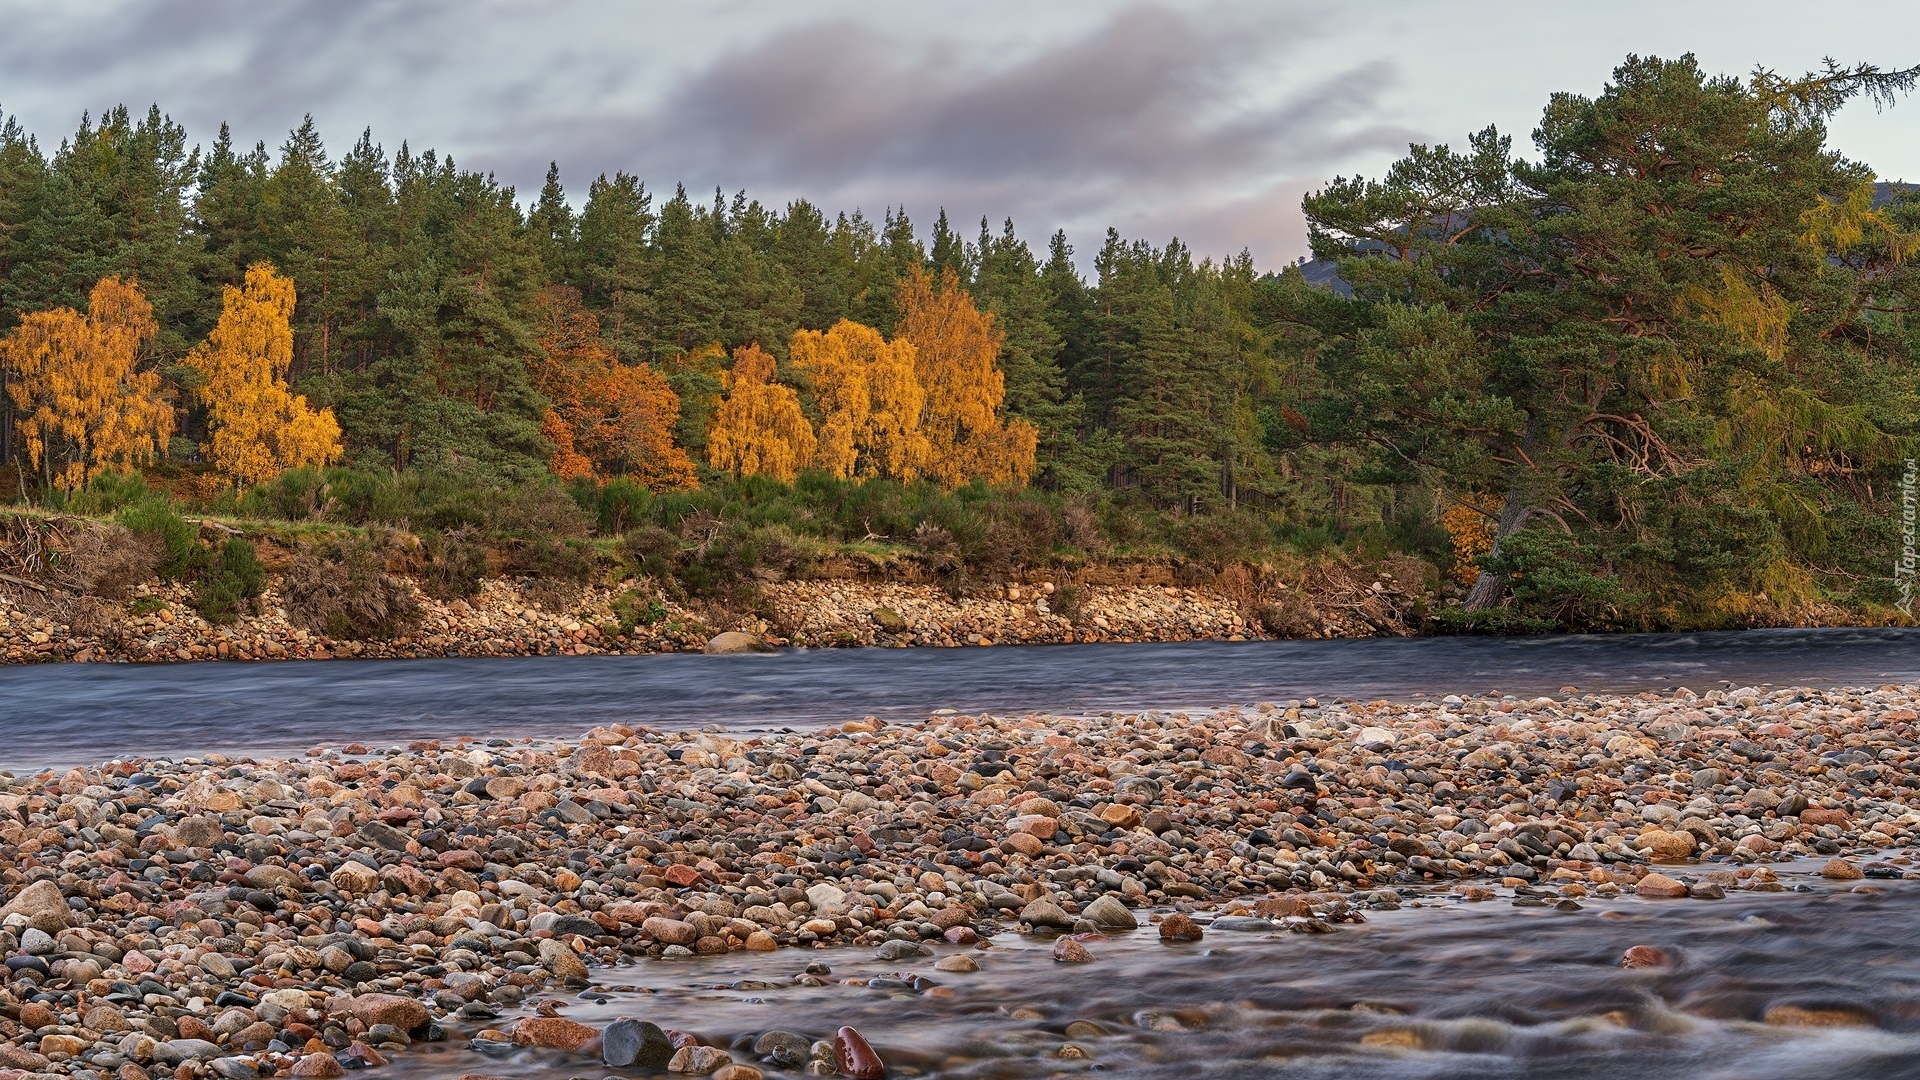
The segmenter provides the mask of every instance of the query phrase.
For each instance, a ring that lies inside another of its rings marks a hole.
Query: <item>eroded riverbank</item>
[[[1499,896],[1564,914],[1624,895],[1694,905],[1785,889],[1774,864],[1816,857],[1835,883],[1906,878],[1920,827],[1912,770],[1920,686],[1520,700],[1494,698],[1066,718],[945,715],[907,726],[863,721],[815,732],[742,735],[601,728],[569,744],[448,743],[321,749],[291,760],[132,761],[12,779],[0,794],[0,879],[7,887],[8,1008],[0,1066],[88,1077],[218,1074],[231,1080],[297,1068],[320,1071],[393,1055],[428,1024],[480,1024],[550,984],[631,983],[629,962],[754,953],[799,969],[816,946],[859,945],[907,970],[1010,930],[1097,936],[1187,904],[1209,947],[1223,939],[1221,917],[1339,932],[1437,890],[1462,903]],[[1857,1002],[1853,1012],[1799,1020],[1900,1026],[1904,1014]],[[496,1029],[535,1043],[562,1038],[537,1026]],[[1170,915],[1157,932],[1181,944],[1193,933]]]

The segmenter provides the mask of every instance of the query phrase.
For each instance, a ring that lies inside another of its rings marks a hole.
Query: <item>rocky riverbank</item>
[[[1920,842],[1920,795],[1912,785],[1920,686],[1871,690],[1715,691],[1705,695],[1442,700],[1410,704],[1297,702],[1195,715],[1152,713],[1075,718],[938,715],[916,725],[857,722],[822,731],[749,737],[600,728],[573,744],[447,743],[315,749],[297,760],[130,761],[6,780],[0,787],[0,943],[9,979],[0,993],[0,1071],[119,1079],[341,1075],[456,1027],[473,1030],[477,1049],[528,1044],[614,1059],[644,1052],[687,1070],[746,1078],[780,1068],[878,1075],[826,1062],[854,1040],[774,1040],[747,1061],[638,1025],[600,1032],[553,1015],[504,1016],[549,985],[617,981],[619,965],[722,952],[861,945],[902,966],[901,980],[968,978],[982,938],[1006,927],[1053,938],[1060,962],[1098,961],[1102,933],[1148,924],[1173,943],[1244,926],[1322,932],[1417,896],[1577,909],[1588,896],[1713,899],[1733,890],[1785,890],[1769,863],[1817,855],[1835,880],[1920,876],[1904,849]],[[1626,956],[1627,964],[1663,964],[1658,950]]]
[[[196,613],[186,586],[149,583],[127,602],[50,603],[44,595],[0,585],[0,662],[166,662],[220,659],[235,660],[623,654],[698,651],[719,633],[744,633],[770,646],[960,646],[1008,643],[1137,642],[1237,640],[1277,636],[1244,595],[1222,586],[1124,582],[1125,575],[1107,574],[1103,584],[1001,583],[956,597],[930,584],[844,580],[787,581],[760,585],[758,602],[746,613],[690,608],[629,580],[611,588],[579,587],[557,591],[532,580],[491,579],[469,600],[440,601],[414,590],[420,614],[407,632],[387,640],[337,640],[295,625],[271,587],[254,613],[217,626]],[[1303,621],[1285,636],[1352,637],[1411,632],[1393,613],[1410,605],[1408,596],[1382,583],[1377,593],[1362,583],[1365,603],[1318,612],[1308,599],[1286,608]]]

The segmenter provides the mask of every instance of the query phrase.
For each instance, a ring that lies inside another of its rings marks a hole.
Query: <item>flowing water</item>
[[[1920,1077],[1920,882],[1875,882],[1873,895],[1828,886],[1811,865],[1780,869],[1783,881],[1804,883],[1810,892],[1738,895],[1721,901],[1584,900],[1579,912],[1435,899],[1322,934],[1211,931],[1200,944],[1164,946],[1149,928],[1090,945],[1098,960],[1085,965],[1055,963],[1046,942],[1001,934],[990,950],[966,950],[981,963],[976,974],[937,973],[932,958],[886,962],[863,950],[790,951],[647,963],[600,972],[605,1002],[553,994],[569,1018],[598,1025],[626,1015],[690,1032],[751,1062],[751,1037],[774,1027],[826,1039],[843,1023],[863,1031],[887,1061],[893,1075],[1006,1080],[1100,1072],[1125,1079],[1310,1077],[1316,1080],[1635,1077],[1746,1080]],[[475,1072],[552,1080],[609,1073],[597,1062],[531,1049],[497,1061],[466,1048],[458,1031],[448,1042],[403,1060],[405,1073],[431,1080]],[[1760,1022],[1770,1008],[1854,1010],[1866,1026],[1794,1027]],[[1633,945],[1654,945],[1674,957],[1669,969],[1622,969],[1620,955]],[[832,967],[825,987],[796,986],[793,977],[815,959]],[[890,976],[928,976],[938,988],[915,994]],[[845,984],[879,978],[883,988]],[[1085,1057],[1062,1058],[1069,1043]]]
[[[594,724],[777,726],[833,723],[871,714],[892,720],[923,719],[931,709],[1081,713],[1130,708],[1200,708],[1315,696],[1369,699],[1500,691],[1533,695],[1573,686],[1582,691],[1631,692],[1687,686],[1701,693],[1722,685],[1861,685],[1920,680],[1920,630],[1782,630],[1692,634],[992,647],[953,649],[793,650],[758,656],[681,655],[118,665],[49,665],[0,669],[0,769],[80,764],[120,755],[298,751],[318,744],[454,736],[573,737]]]
[[[1055,964],[1046,943],[1003,933],[969,974],[934,972],[935,956],[883,962],[864,950],[783,951],[652,962],[598,971],[600,994],[553,996],[568,1017],[599,1025],[625,1014],[732,1046],[774,1027],[824,1039],[847,1023],[867,1034],[898,1077],[1021,1078],[1100,1072],[1117,1077],[1487,1078],[1662,1077],[1738,1080],[1920,1077],[1920,882],[1887,879],[1850,892],[1800,866],[1780,868],[1802,891],[1703,901],[1584,900],[1578,911],[1412,896],[1406,906],[1321,935],[1212,929],[1198,945],[1164,946],[1150,929],[1091,943],[1095,964]],[[869,713],[906,720],[938,708],[1003,711],[1202,707],[1309,696],[1390,697],[1485,692],[1627,691],[1729,685],[1856,685],[1920,681],[1920,631],[1782,631],[1728,634],[807,652],[741,657],[659,657],[43,667],[0,671],[0,767],[22,768],[140,754],[293,749],[347,739],[384,742],[443,735],[573,736],[594,723],[765,726],[819,724]],[[396,1080],[447,1080],[470,1073],[555,1080],[611,1074],[598,1061],[528,1050],[502,1061],[465,1048],[476,1023],[381,1070]],[[1776,1006],[1842,1010],[1864,1026],[1787,1027],[1760,1022]],[[1622,970],[1621,953],[1644,943],[1674,957],[1669,968]],[[814,960],[832,968],[822,986],[799,985],[793,978]]]

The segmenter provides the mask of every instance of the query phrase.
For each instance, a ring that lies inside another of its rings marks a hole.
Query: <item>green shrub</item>
[[[676,569],[679,551],[679,539],[672,533],[659,525],[649,525],[640,528],[629,530],[622,539],[621,545],[623,557],[636,575],[664,583],[670,581]]]
[[[599,555],[590,542],[578,539],[560,540],[537,539],[514,546],[508,568],[510,572],[530,575],[549,580],[582,583],[592,579],[599,565]]]
[[[197,611],[210,622],[218,624],[230,623],[264,592],[267,580],[266,571],[259,561],[253,544],[243,538],[233,536],[224,543],[218,557],[195,582],[192,589],[193,603]]]
[[[143,475],[135,473],[103,473],[95,477],[81,490],[66,498],[65,509],[71,513],[98,516],[112,514],[132,505],[154,498],[164,499],[165,495],[149,488]]]
[[[1077,624],[1082,620],[1087,595],[1084,588],[1071,582],[1059,584],[1048,598],[1048,605],[1051,612],[1065,619],[1071,624]]]
[[[592,504],[597,530],[603,536],[617,536],[623,534],[631,527],[643,521],[652,501],[652,495],[645,486],[625,477],[618,477],[608,481],[593,493]]]
[[[1273,536],[1265,520],[1258,514],[1243,510],[1184,516],[1172,525],[1171,540],[1178,550],[1217,571],[1232,563],[1257,557],[1272,545]]]
[[[612,600],[611,608],[618,622],[621,634],[629,632],[637,626],[655,624],[665,619],[667,612],[666,604],[657,594],[636,589],[631,589],[623,592]]]
[[[165,581],[189,580],[209,562],[211,553],[198,544],[198,527],[185,519],[163,498],[150,498],[123,508],[116,516],[117,522],[137,536],[149,539],[156,546],[154,571]]]

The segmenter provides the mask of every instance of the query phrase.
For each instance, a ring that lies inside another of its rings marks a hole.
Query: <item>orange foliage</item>
[[[729,393],[716,409],[707,444],[710,465],[745,475],[767,475],[789,484],[815,456],[818,446],[814,431],[801,409],[797,393],[792,388],[774,383],[775,359],[755,344],[733,350],[734,365],[721,377]]]
[[[304,396],[292,393],[285,381],[293,356],[293,338],[290,321],[296,305],[295,284],[262,261],[249,267],[242,287],[224,286],[222,315],[207,340],[193,349],[186,361],[206,379],[195,395],[208,406],[209,441],[205,448],[209,460],[239,488],[269,480],[289,468],[324,465],[337,459],[342,452],[341,429],[331,409],[312,409]]]
[[[1489,494],[1463,497],[1442,514],[1442,524],[1451,538],[1455,559],[1452,573],[1455,581],[1464,587],[1470,587],[1477,581],[1480,571],[1476,561],[1492,549],[1495,532],[1495,515],[1500,510],[1501,500]]]
[[[18,424],[31,465],[62,489],[74,490],[102,471],[124,471],[160,455],[174,428],[174,410],[164,398],[156,372],[135,370],[140,353],[157,333],[151,307],[134,282],[108,276],[93,287],[87,315],[65,308],[27,314],[16,329],[0,341],[0,360],[11,372],[9,391],[18,410]]]
[[[886,341],[877,330],[844,318],[825,333],[801,329],[790,340],[789,355],[794,367],[809,376],[820,418],[814,464],[840,478],[881,476],[904,481],[922,476],[931,448],[919,427],[925,397],[914,370],[914,347],[904,340]]]
[[[530,362],[535,387],[553,403],[542,419],[542,432],[556,446],[550,468],[564,479],[626,475],[655,491],[694,487],[697,482],[693,464],[683,449],[674,444],[672,432],[680,413],[679,399],[663,376],[647,365],[623,366],[601,342],[598,321],[582,305],[577,291],[557,286],[545,290],[540,301],[541,352]]]
[[[915,266],[901,282],[897,296],[902,315],[896,337],[911,342],[915,351],[915,372],[925,395],[920,427],[928,442],[927,474],[950,489],[974,479],[1025,486],[1035,467],[1037,430],[1021,419],[1003,425],[996,414],[1004,398],[1004,376],[996,363],[1004,336],[989,314],[979,311],[950,268],[943,271],[938,283],[924,270]]]

